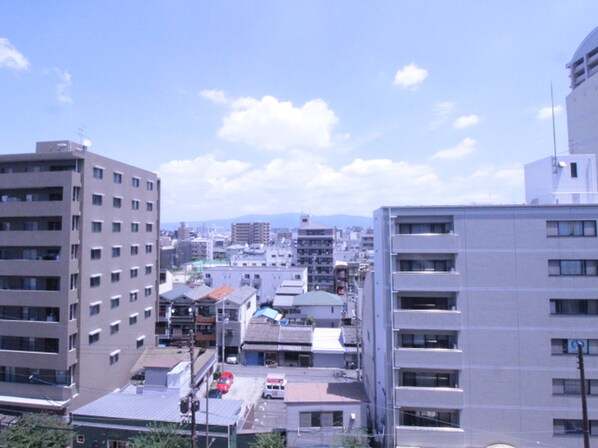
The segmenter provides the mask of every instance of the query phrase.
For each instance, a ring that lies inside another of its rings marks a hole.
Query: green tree
[[[151,424],[149,432],[138,435],[131,440],[130,448],[188,448],[190,445],[190,433],[182,429],[180,425],[172,424]]]
[[[281,433],[277,432],[270,432],[268,433],[260,433],[256,435],[254,442],[250,444],[250,448],[286,448],[286,442],[284,438]]]
[[[3,432],[5,437],[7,448],[63,448],[70,446],[73,435],[73,429],[71,425],[65,422],[59,417],[47,414],[24,414],[18,421]]]
[[[367,448],[370,446],[367,434],[363,433],[356,433],[354,434],[348,434],[342,437],[340,444],[343,448]]]

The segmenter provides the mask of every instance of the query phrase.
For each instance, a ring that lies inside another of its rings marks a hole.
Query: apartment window
[[[146,318],[150,318],[152,314],[152,307],[149,307],[144,310],[144,317]]]
[[[119,307],[120,303],[120,296],[113,296],[115,297],[111,297],[110,304],[111,302],[111,308],[113,309]]]
[[[154,182],[152,181],[147,181],[146,183],[146,187],[148,191],[152,191],[154,188]]]
[[[97,301],[99,302],[94,302],[90,304],[90,311],[89,313],[91,317],[100,313],[100,309],[101,301]]]
[[[75,260],[78,259],[79,245],[77,244],[73,244],[71,245],[70,258],[71,260]]]
[[[132,186],[136,188],[138,188],[140,185],[140,178],[136,177],[133,177],[132,180]]]
[[[400,348],[414,348],[437,349],[456,349],[456,335],[442,334],[435,334],[415,333],[413,334],[400,334]]]
[[[457,387],[457,373],[426,371],[401,371],[401,385],[407,387],[423,387],[446,388],[453,388]]]
[[[97,260],[101,259],[101,248],[93,248],[91,249],[91,253],[90,255],[92,260]]]
[[[139,224],[138,222],[134,222],[132,223],[131,224],[131,232],[135,233],[139,231]]]
[[[133,255],[138,255],[139,249],[139,245],[131,245],[130,250],[130,254]]]
[[[70,290],[73,290],[77,289],[78,283],[78,273],[74,273],[70,275]]]
[[[456,302],[454,298],[450,297],[398,297],[398,309],[408,310],[429,311],[447,310],[454,309]]]
[[[113,246],[112,249],[112,256],[113,258],[117,258],[121,256],[121,246]]]
[[[139,210],[139,200],[133,199],[131,202],[132,211],[133,210]]]
[[[148,254],[152,253],[153,249],[153,245],[151,244],[146,244],[145,247],[145,253]]]
[[[77,231],[79,230],[80,222],[80,216],[78,215],[73,215],[72,218],[72,223],[71,227],[72,231]]]
[[[146,232],[152,232],[153,230],[153,223],[146,223]]]
[[[594,276],[598,275],[598,260],[548,260],[548,270],[550,276]]]
[[[598,299],[550,299],[550,313],[553,315],[598,315]]]
[[[135,267],[130,269],[130,278],[136,278],[138,275],[138,268]]]
[[[69,307],[69,320],[73,320],[77,319],[77,315],[78,305],[76,302],[75,304],[71,304]]]
[[[96,329],[88,334],[88,342],[90,345],[93,344],[97,343],[100,339],[100,337],[101,329]]]
[[[103,179],[103,172],[104,172],[103,168],[97,167],[93,167],[93,178],[99,179]]]
[[[90,287],[92,288],[99,287],[101,282],[101,274],[97,275],[94,275],[90,277]]]
[[[149,265],[145,266],[145,275],[150,275],[152,272],[152,265]]]
[[[110,365],[112,365],[118,362],[119,360],[120,350],[118,350],[111,353],[109,359]],[[125,446],[126,448],[126,445]]]
[[[101,206],[103,202],[103,195],[99,194],[92,194],[92,205],[97,206]]]
[[[452,261],[448,260],[400,260],[400,271],[413,272],[445,272],[450,271],[453,267]]]
[[[445,234],[449,232],[452,228],[451,224],[447,223],[407,223],[403,224],[399,224],[399,234]]]
[[[113,208],[121,208],[122,206],[122,197],[113,197]]]
[[[116,283],[120,281],[120,275],[121,271],[119,270],[120,271],[115,271],[111,272],[111,281],[112,283]]]
[[[147,202],[146,205],[146,211],[150,212],[153,211],[153,202]]]
[[[553,394],[558,395],[581,395],[581,383],[580,379],[570,379],[556,378],[552,380],[553,382]],[[593,380],[586,380],[585,384],[586,394],[591,395],[598,395],[598,380],[591,379]]]
[[[448,427],[459,428],[459,414],[457,410],[451,411],[444,411],[435,410],[420,409],[416,410],[400,410],[401,415],[400,416],[401,425],[413,427]]]
[[[113,335],[119,332],[120,322],[122,321],[118,320],[120,321],[116,321],[110,324],[110,334]]]
[[[566,436],[568,435],[582,437],[584,433],[583,425],[583,421],[580,419],[553,419],[553,435],[562,435]],[[590,435],[594,436],[598,434],[598,420],[590,420],[589,423]]]
[[[135,313],[129,316],[129,324],[132,325],[136,324],[137,323],[138,313]]]
[[[146,286],[144,290],[144,295],[147,297],[152,295],[152,286]]]
[[[122,223],[118,221],[116,221],[112,223],[112,231],[113,233],[117,233],[121,232]]]
[[[81,187],[77,186],[74,186],[72,192],[72,200],[73,202],[77,202],[81,199],[80,198]]]
[[[118,172],[114,172],[113,175],[113,179],[114,183],[119,184],[123,183],[122,182],[122,173]]]
[[[590,355],[598,355],[598,339],[551,339],[551,351],[552,355],[578,355],[578,345],[581,344],[583,354]]]
[[[141,336],[136,339],[136,348],[140,348],[143,347],[145,338],[145,336]]]
[[[130,302],[134,302],[138,300],[138,291],[136,290],[130,292]]]
[[[597,235],[596,230],[596,220],[560,220],[558,221],[547,221],[547,236],[552,237],[594,237]]]
[[[77,334],[76,333],[74,334],[69,335],[68,342],[68,349],[69,351],[75,349],[76,347],[76,338]]]
[[[102,222],[100,221],[92,221],[91,226],[91,231],[94,233],[100,233],[102,230]]]
[[[577,178],[578,176],[577,168],[577,164],[576,162],[572,162],[571,164],[570,162],[570,173],[572,178]]]
[[[310,412],[300,412],[300,427],[343,427],[343,411],[330,411],[326,412],[320,411],[314,411]]]

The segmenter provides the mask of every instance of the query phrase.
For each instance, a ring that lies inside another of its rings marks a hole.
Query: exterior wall
[[[345,353],[319,353],[313,352],[313,367],[338,368],[345,368]]]
[[[315,326],[320,327],[339,327],[343,308],[342,306],[300,306],[300,313],[293,313],[290,311],[286,313],[285,317],[291,319],[305,319],[309,317],[314,317],[316,321]]]
[[[376,211],[376,279],[375,320],[377,353],[376,361],[377,379],[382,384],[376,389],[377,408],[390,410],[376,419],[379,432],[386,425],[386,446],[455,447],[475,446],[484,447],[497,442],[527,447],[532,430],[534,443],[567,447],[579,446],[580,435],[554,435],[553,419],[579,419],[579,395],[554,395],[552,381],[556,378],[578,379],[576,357],[564,354],[552,354],[554,339],[596,339],[595,327],[598,315],[551,315],[550,299],[596,299],[597,275],[548,275],[549,260],[595,260],[598,253],[598,236],[547,236],[547,221],[596,221],[598,206],[580,205],[576,206],[519,206],[384,208]],[[450,372],[458,379],[452,384],[434,387],[407,387],[402,385],[401,372],[422,371]],[[399,235],[398,223],[433,221],[435,217],[451,222],[452,234]],[[403,308],[398,296],[452,297],[456,299],[454,308],[429,311]],[[454,412],[455,419],[450,427],[427,427],[404,423],[410,411]],[[400,271],[400,259],[437,259],[447,256],[454,261],[454,269],[449,272],[419,271]],[[454,340],[445,348],[412,348],[401,340],[403,334],[449,335]],[[586,355],[586,379],[598,379],[598,358]],[[598,415],[590,404],[590,420],[596,420]]]

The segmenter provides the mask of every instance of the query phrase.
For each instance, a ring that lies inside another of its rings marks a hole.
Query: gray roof
[[[276,295],[274,298],[273,302],[273,306],[278,307],[292,307],[293,305],[293,300],[295,296],[283,295]]]
[[[190,299],[195,301],[202,298],[208,294],[213,288],[203,285],[196,287],[193,288],[189,291],[185,293],[185,296]]]
[[[245,342],[257,344],[296,344],[311,345],[313,338],[313,326],[284,325],[272,324],[268,322],[260,322],[253,319],[248,326],[245,337]]]
[[[144,390],[142,394],[137,394],[134,389],[129,388],[121,392],[112,392],[80,408],[73,412],[73,420],[77,425],[77,417],[91,417],[122,420],[123,421],[151,421],[177,423],[181,422],[180,407],[180,393],[178,389]],[[238,400],[209,399],[209,425],[233,426],[238,422],[243,402]],[[205,424],[206,417],[205,408],[205,397],[200,402],[200,411],[196,413],[196,423]]]
[[[298,306],[343,306],[343,301],[339,295],[334,294],[321,290],[313,290],[306,293],[298,295],[294,297],[293,305]]]
[[[160,298],[162,298],[171,301],[184,295],[190,290],[192,289],[191,287],[186,285],[182,285],[164,293],[160,294]]]
[[[242,305],[254,295],[256,294],[257,290],[251,286],[245,285],[238,289],[237,289],[225,298],[226,302],[231,302],[238,305]]]

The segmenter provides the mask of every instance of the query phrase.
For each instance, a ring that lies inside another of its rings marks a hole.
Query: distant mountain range
[[[269,222],[272,229],[279,228],[298,228],[300,221],[301,213],[283,213],[285,214],[265,215],[247,215],[235,218],[225,219],[218,219],[203,221],[185,221],[189,227],[194,228],[205,226],[230,229],[231,223],[254,222]],[[325,216],[311,215],[311,222],[330,227],[344,228],[353,227],[372,227],[373,223],[373,217],[369,217],[350,215],[335,215]],[[161,223],[162,229],[171,230],[177,229],[181,224],[177,222],[175,223]]]

